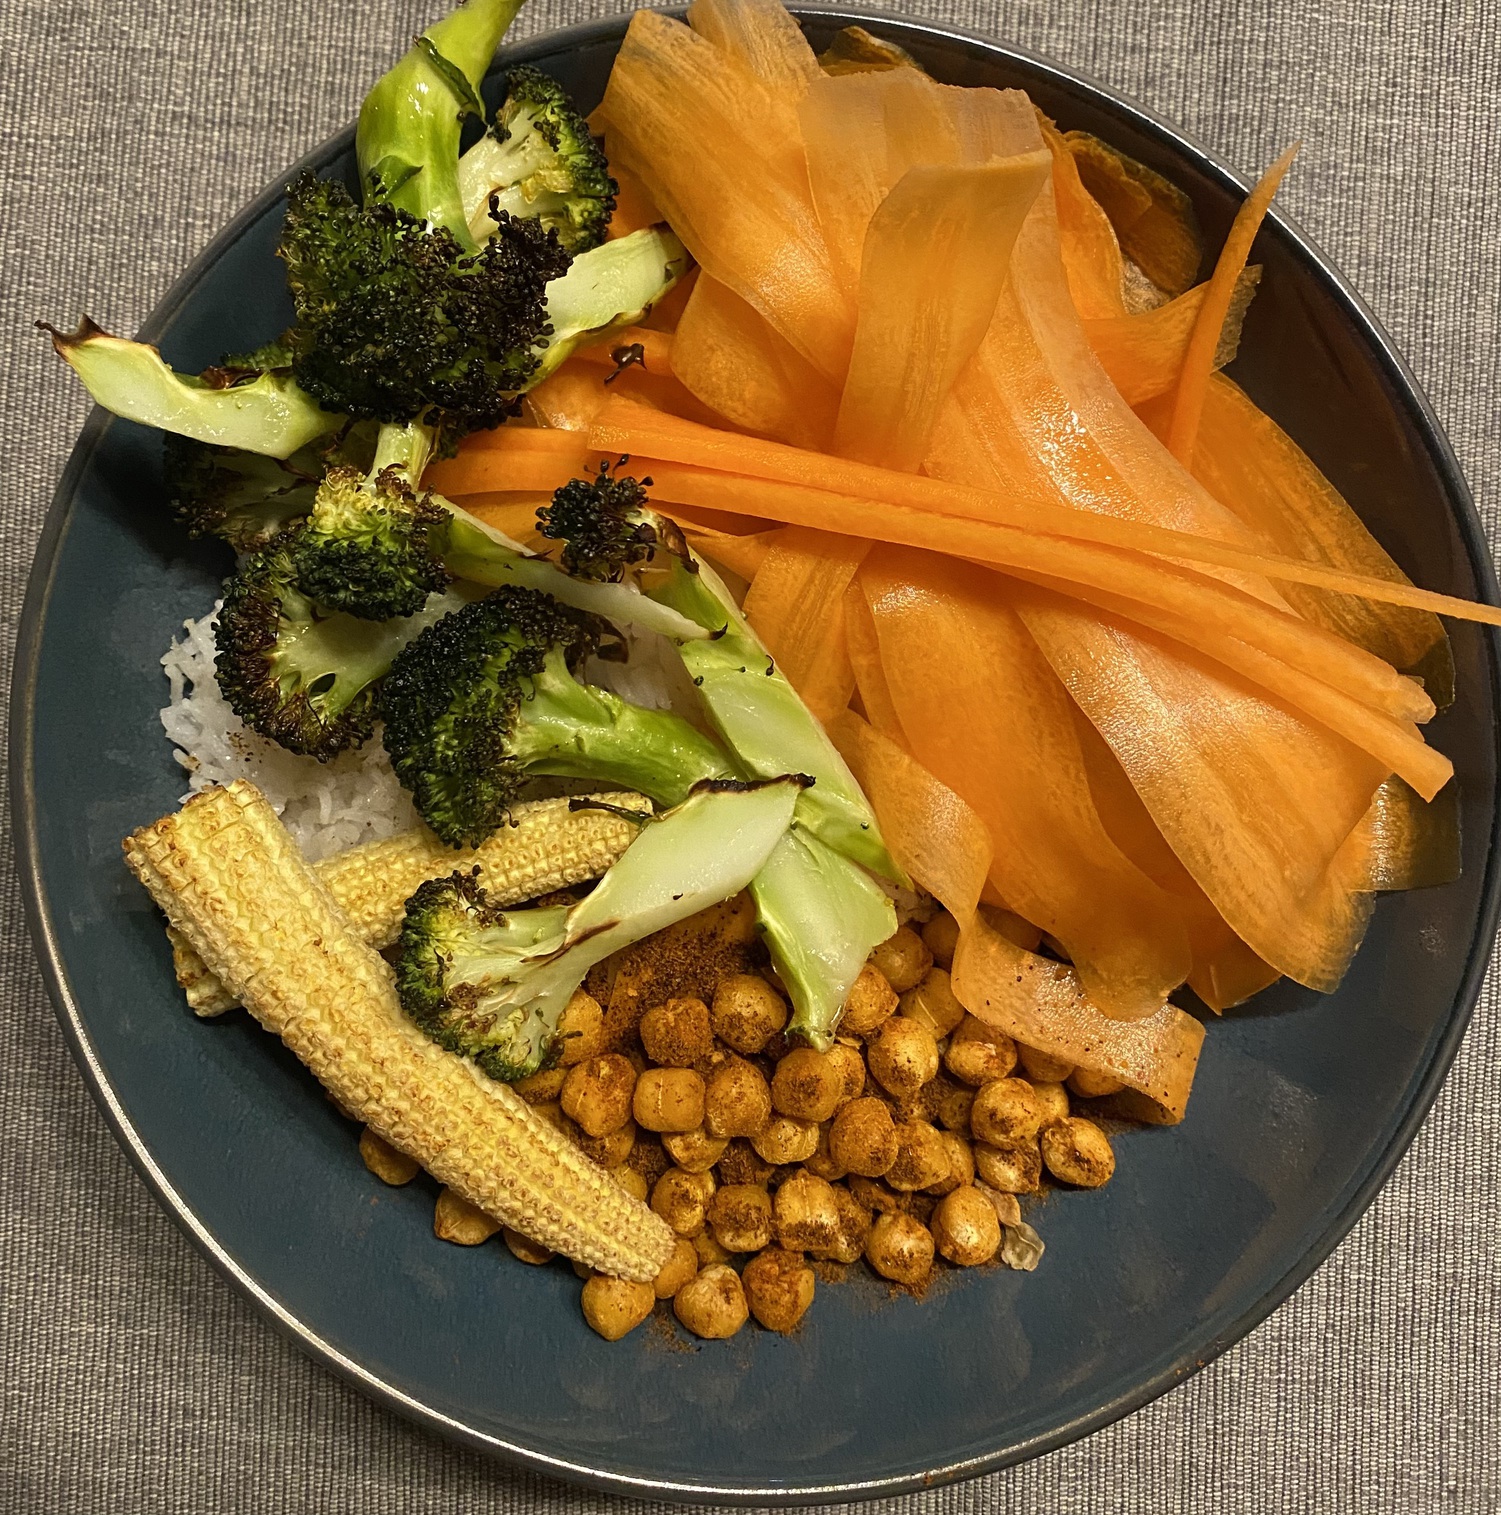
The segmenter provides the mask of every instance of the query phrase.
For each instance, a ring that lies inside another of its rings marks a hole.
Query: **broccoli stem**
[[[511,741],[512,754],[530,773],[580,779],[638,790],[660,804],[674,807],[684,801],[696,785],[707,780],[740,778],[716,743],[678,716],[633,705],[600,688],[579,682],[568,672],[564,650],[555,648],[549,653],[541,673],[532,680],[532,692]]]
[[[390,203],[433,225],[447,228],[470,253],[479,245],[469,232],[458,181],[459,145],[464,117],[479,107],[478,91],[500,42],[524,0],[470,0],[467,4],[427,29],[415,45],[375,84],[363,103],[357,127],[356,148],[362,188],[368,200],[377,186]]]
[[[210,444],[233,448],[285,460],[302,447],[339,429],[345,418],[323,411],[285,371],[263,372],[249,382],[214,388],[199,378],[173,372],[153,346],[113,337],[85,317],[76,332],[65,333],[46,326],[56,351],[71,365],[96,403],[122,418]]]
[[[750,628],[714,571],[697,559],[691,566],[676,558],[667,573],[647,588],[648,596],[720,636],[679,644],[679,655],[698,686],[711,721],[744,769],[759,778],[794,770],[808,774],[816,782],[799,799],[798,822],[834,850],[893,882],[906,885],[907,879],[887,849],[870,806],[836,748]]]

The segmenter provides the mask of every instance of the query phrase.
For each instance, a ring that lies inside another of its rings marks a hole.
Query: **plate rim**
[[[126,1155],[163,1209],[215,1268],[287,1339],[368,1397],[446,1438],[520,1467],[614,1494],[785,1506],[901,1495],[998,1471],[1063,1447],[1121,1419],[1177,1386],[1254,1330],[1328,1259],[1369,1206],[1408,1149],[1443,1085],[1478,1001],[1501,914],[1501,803],[1493,811],[1481,901],[1460,990],[1406,1109],[1386,1144],[1310,1249],[1225,1329],[1196,1344],[1148,1380],[1045,1434],[923,1471],[840,1483],[714,1484],[623,1473],[543,1453],[476,1429],[408,1394],[326,1341],[247,1271],[195,1215],[130,1121],[89,1038],[73,995],[43,882],[34,783],[35,697],[42,639],[62,541],[72,517],[77,489],[112,417],[96,406],[85,421],[49,504],[27,579],[11,680],[7,763],[18,876],[28,933],[55,1014],[85,1083]],[[1294,218],[1273,209],[1264,229],[1282,237],[1312,266],[1375,357],[1395,401],[1406,410],[1455,508],[1455,523],[1484,602],[1501,604],[1495,565],[1461,467],[1430,402],[1386,331],[1349,282]],[[1195,139],[1092,75],[972,29],[858,8],[792,2],[788,8],[801,19],[864,25],[899,37],[942,38],[1003,60],[1017,60],[1072,89],[1083,88],[1227,189],[1245,192],[1250,184]],[[269,181],[184,269],[142,324],[138,337],[152,342],[194,291],[204,274],[283,193],[282,187],[304,168],[319,169],[349,150],[355,130],[351,122]],[[519,61],[563,47],[581,47],[622,35],[629,12],[534,34],[500,50],[496,62]],[[1501,629],[1482,627],[1490,682],[1501,703]],[[1501,770],[1500,727],[1492,735]]]

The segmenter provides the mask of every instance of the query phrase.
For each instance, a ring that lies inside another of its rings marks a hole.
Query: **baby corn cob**
[[[359,936],[378,950],[393,944],[399,934],[405,902],[422,883],[458,869],[480,868],[482,884],[496,905],[509,906],[603,875],[619,858],[640,830],[631,820],[605,809],[571,810],[567,797],[518,804],[513,813],[514,821],[478,848],[457,850],[447,847],[425,829],[416,829],[332,855],[312,865]],[[177,978],[194,1013],[204,1018],[224,1012],[238,1002],[173,929],[168,927]],[[639,794],[621,791],[593,797],[616,809],[649,811],[651,803]]]
[[[655,1278],[676,1240],[663,1221],[625,1191],[509,1089],[431,1042],[399,1008],[389,967],[375,950],[360,940],[259,791],[244,780],[194,796],[180,811],[126,838],[125,857],[186,943],[263,1026],[281,1037],[341,1106],[467,1201],[523,1235],[605,1273],[643,1282]]]

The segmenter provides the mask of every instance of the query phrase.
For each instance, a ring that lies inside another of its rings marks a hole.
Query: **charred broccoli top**
[[[545,287],[567,271],[570,257],[541,222],[502,215],[490,241],[470,254],[447,228],[430,226],[381,198],[361,208],[341,185],[306,174],[291,188],[280,250],[285,261],[298,321],[293,337],[293,371],[299,385],[321,405],[348,415],[397,424],[425,418],[451,436],[494,427],[517,410],[515,396],[538,366],[537,346],[550,332]]]
[[[168,432],[164,438],[163,461],[164,478],[170,507],[192,537],[217,534],[241,552],[257,550],[291,522],[311,509],[323,458],[322,448],[309,445],[283,461],[235,448],[218,447]]]
[[[649,510],[645,486],[630,475],[613,474],[603,464],[594,480],[574,479],[555,491],[551,502],[536,513],[541,536],[562,542],[561,564],[569,574],[591,581],[620,582],[628,569],[650,560],[660,543],[662,520]]]
[[[408,901],[396,960],[398,992],[403,1006],[425,1033],[445,1049],[471,1058],[491,1077],[510,1082],[540,1070],[555,1056],[555,1031],[541,1013],[541,1003],[516,992],[528,954],[563,935],[570,907],[562,906],[506,912],[491,906],[473,873],[456,872],[450,876],[425,882]]]
[[[384,742],[397,776],[434,832],[451,845],[478,845],[503,823],[523,784],[533,775],[553,775],[615,783],[673,805],[703,778],[734,776],[716,744],[671,713],[643,709],[575,678],[573,672],[608,630],[605,624],[532,589],[504,587],[444,618],[401,650],[383,687]]]
[[[480,242],[488,236],[499,213],[536,220],[555,231],[562,246],[572,254],[587,250],[602,242],[615,206],[616,188],[602,151],[560,84],[532,67],[518,66],[508,73],[506,98],[490,131],[459,159],[459,185],[470,232]]]

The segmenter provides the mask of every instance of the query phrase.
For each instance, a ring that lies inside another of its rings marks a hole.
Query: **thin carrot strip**
[[[866,718],[885,739],[905,749],[907,745],[883,663],[873,615],[865,589],[858,576],[845,592],[843,608],[847,650]]]
[[[1316,587],[1489,625],[1501,625],[1501,608],[1277,554],[1252,550],[1191,533],[1059,505],[1047,501],[888,470],[682,421],[620,399],[611,399],[590,430],[589,441],[609,454],[647,457],[757,478],[802,485],[881,503],[914,507],[924,514],[964,521],[1004,523],[1027,531],[1123,548],[1131,551]]]
[[[828,494],[814,489],[646,460],[657,499],[774,519],[901,546],[915,547],[1012,571],[1025,570],[1123,595],[1187,617],[1191,624],[1213,624],[1402,719],[1426,720],[1433,706],[1418,684],[1322,628],[1255,600],[1238,589],[1189,570],[1113,547],[1035,535],[1011,526],[932,515],[900,504]]]
[[[1209,290],[1198,314],[1179,379],[1166,439],[1169,450],[1186,467],[1190,465],[1222,330],[1257,233],[1279,185],[1301,145],[1294,142],[1263,175],[1237,213],[1209,283]]]
[[[777,531],[738,536],[734,536],[704,531],[684,520],[680,522],[694,550],[717,564],[722,565],[747,580],[753,580],[771,550]]]

